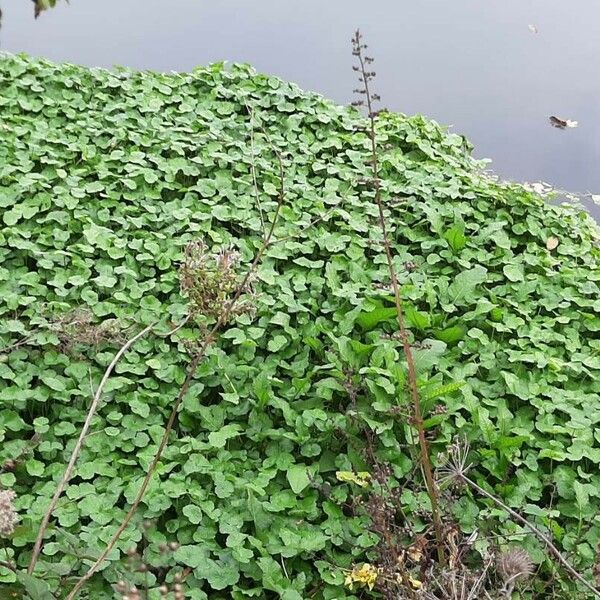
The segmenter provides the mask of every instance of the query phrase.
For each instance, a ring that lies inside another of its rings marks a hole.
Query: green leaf
[[[294,493],[299,494],[310,484],[310,480],[308,472],[308,467],[305,465],[295,464],[290,466],[287,472],[287,478],[291,488]]]
[[[424,393],[426,399],[431,400],[435,399],[439,397],[452,394],[460,389],[467,382],[461,381],[457,382],[453,382]]]
[[[573,483],[573,489],[578,508],[581,514],[585,509],[589,507],[589,495],[585,485],[576,480]]]
[[[519,264],[511,264],[504,265],[503,270],[505,275],[510,281],[515,282],[524,281],[524,273],[523,266]]]
[[[463,249],[466,245],[467,239],[464,233],[464,224],[456,224],[445,232],[444,237],[454,252],[458,252]]]
[[[44,384],[45,384],[53,390],[58,391],[66,391],[66,386],[62,379],[56,376],[53,376],[49,374],[43,374],[40,378]]]
[[[228,424],[221,428],[219,431],[211,432],[208,437],[208,441],[210,445],[216,448],[220,448],[224,447],[228,440],[238,436],[241,428],[238,424]]]
[[[187,517],[192,524],[199,524],[202,520],[202,510],[197,506],[191,504],[186,506],[182,509],[182,513]]]
[[[364,312],[360,313],[356,320],[357,324],[365,331],[369,331],[375,328],[380,323],[395,318],[397,313],[396,308],[388,308],[380,307],[368,312]]]
[[[269,341],[267,347],[270,352],[276,352],[283,348],[288,342],[287,338],[282,335],[276,335]]]
[[[34,576],[30,575],[23,571],[17,571],[17,580],[25,589],[31,600],[54,600],[54,597],[48,585],[45,581]]]
[[[456,276],[453,283],[449,286],[448,290],[451,304],[460,305],[467,303],[472,298],[477,287],[483,283],[487,277],[487,269],[479,265],[466,271],[463,271]]]
[[[407,306],[404,311],[407,324],[412,327],[416,328],[420,330],[424,330],[431,326],[430,318],[428,314],[417,310],[412,306]]]
[[[197,545],[182,545],[177,548],[173,554],[174,559],[180,564],[187,567],[196,568],[204,564],[208,559],[208,550]]]
[[[194,574],[199,578],[203,578],[207,580],[211,588],[215,590],[222,590],[234,585],[238,582],[240,575],[239,570],[235,564],[230,560],[224,561],[222,560],[216,561],[209,559],[194,569]]]
[[[450,345],[456,343],[464,338],[466,331],[464,327],[457,325],[441,330],[435,330],[435,337],[440,340]]]
[[[18,221],[20,217],[20,213],[14,210],[9,210],[4,213],[3,218],[4,223],[9,226],[15,225]]]

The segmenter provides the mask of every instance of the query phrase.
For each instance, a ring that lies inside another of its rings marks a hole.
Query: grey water
[[[140,69],[187,70],[201,64],[223,60],[252,63],[259,71],[275,74],[345,104],[351,102],[354,85],[349,39],[355,28],[360,27],[376,59],[377,87],[386,108],[410,114],[422,113],[468,137],[475,145],[477,157],[494,159],[490,167],[503,178],[520,181],[546,181],[559,188],[581,193],[600,193],[600,3],[587,0],[113,0],[57,0],[56,7],[43,11],[34,19],[35,2],[28,0],[0,0],[3,15],[0,33],[0,49],[93,66],[122,65]],[[549,125],[550,115],[578,121],[579,127],[560,130]],[[591,207],[596,217],[600,217],[600,207]]]

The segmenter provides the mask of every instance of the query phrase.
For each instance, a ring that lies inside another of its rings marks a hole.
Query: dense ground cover
[[[243,315],[222,334],[201,364],[158,473],[132,526],[117,545],[121,554],[141,539],[141,521],[149,519],[147,563],[187,566],[186,587],[190,598],[354,598],[343,584],[345,569],[368,560],[377,539],[354,500],[370,491],[336,472],[371,471],[373,458],[392,467],[391,487],[414,480],[403,356],[394,333],[394,312],[369,178],[369,145],[360,114],[244,66],[213,65],[185,75],[96,70],[4,55],[0,62],[0,345],[14,347],[0,355],[0,459],[17,461],[0,475],[0,483],[17,491],[22,520],[8,548],[20,565],[26,566],[39,524],[86,413],[91,394],[121,341],[155,320],[180,322],[188,309],[179,287],[178,268],[186,243],[202,238],[213,250],[232,245],[249,266],[276,206],[280,181],[275,147],[285,163],[285,201],[273,244],[258,268],[255,315]],[[600,537],[600,433],[599,253],[596,228],[581,209],[551,206],[521,187],[492,181],[470,157],[468,142],[424,118],[382,113],[378,120],[383,186],[397,268],[403,288],[435,458],[459,434],[472,441],[475,480],[550,532],[580,569],[592,569]],[[187,342],[199,334],[190,324],[171,339],[151,335],[138,342],[118,364],[72,480],[49,531],[38,570],[55,590],[103,548],[136,492],[159,439],[188,362]],[[464,493],[448,500],[445,517],[467,532],[482,531],[476,547],[484,553],[492,531],[517,540],[541,563],[542,549],[490,503]],[[425,527],[423,490],[406,486],[400,495],[404,514],[416,532]],[[115,551],[108,568],[88,586],[89,598],[113,597],[109,585],[122,577],[123,565]],[[179,549],[165,558],[156,547],[175,540]],[[0,582],[12,583],[15,574],[1,569]]]

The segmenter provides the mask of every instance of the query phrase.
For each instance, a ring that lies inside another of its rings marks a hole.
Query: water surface
[[[250,62],[260,71],[275,74],[346,104],[351,100],[354,85],[349,41],[354,28],[360,26],[376,59],[377,86],[386,107],[407,113],[423,113],[467,136],[476,146],[476,156],[493,158],[493,169],[505,178],[531,182],[541,180],[577,192],[600,192],[600,3],[587,0],[377,0],[362,2],[355,0],[86,0],[58,1],[55,7],[33,18],[34,4],[31,0],[0,0],[3,15],[0,43],[1,49],[94,66],[123,65],[142,69],[185,70],[217,60]],[[548,124],[550,114],[579,121],[578,129],[557,130]],[[535,25],[539,33],[531,32],[528,25]]]

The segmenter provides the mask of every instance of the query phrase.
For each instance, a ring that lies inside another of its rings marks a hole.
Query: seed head
[[[514,548],[503,553],[498,557],[497,564],[498,571],[506,583],[509,582],[526,579],[533,573],[534,569],[533,561],[527,552],[520,548]]]
[[[180,268],[180,282],[182,293],[188,297],[191,313],[218,319],[228,316],[243,314],[249,312],[253,309],[253,291],[249,280],[243,290],[244,298],[237,300],[234,305],[234,300],[239,294],[239,289],[242,279],[239,274],[240,260],[240,253],[230,248],[221,249],[217,254],[211,254],[202,240],[191,242],[184,250],[184,260]]]

